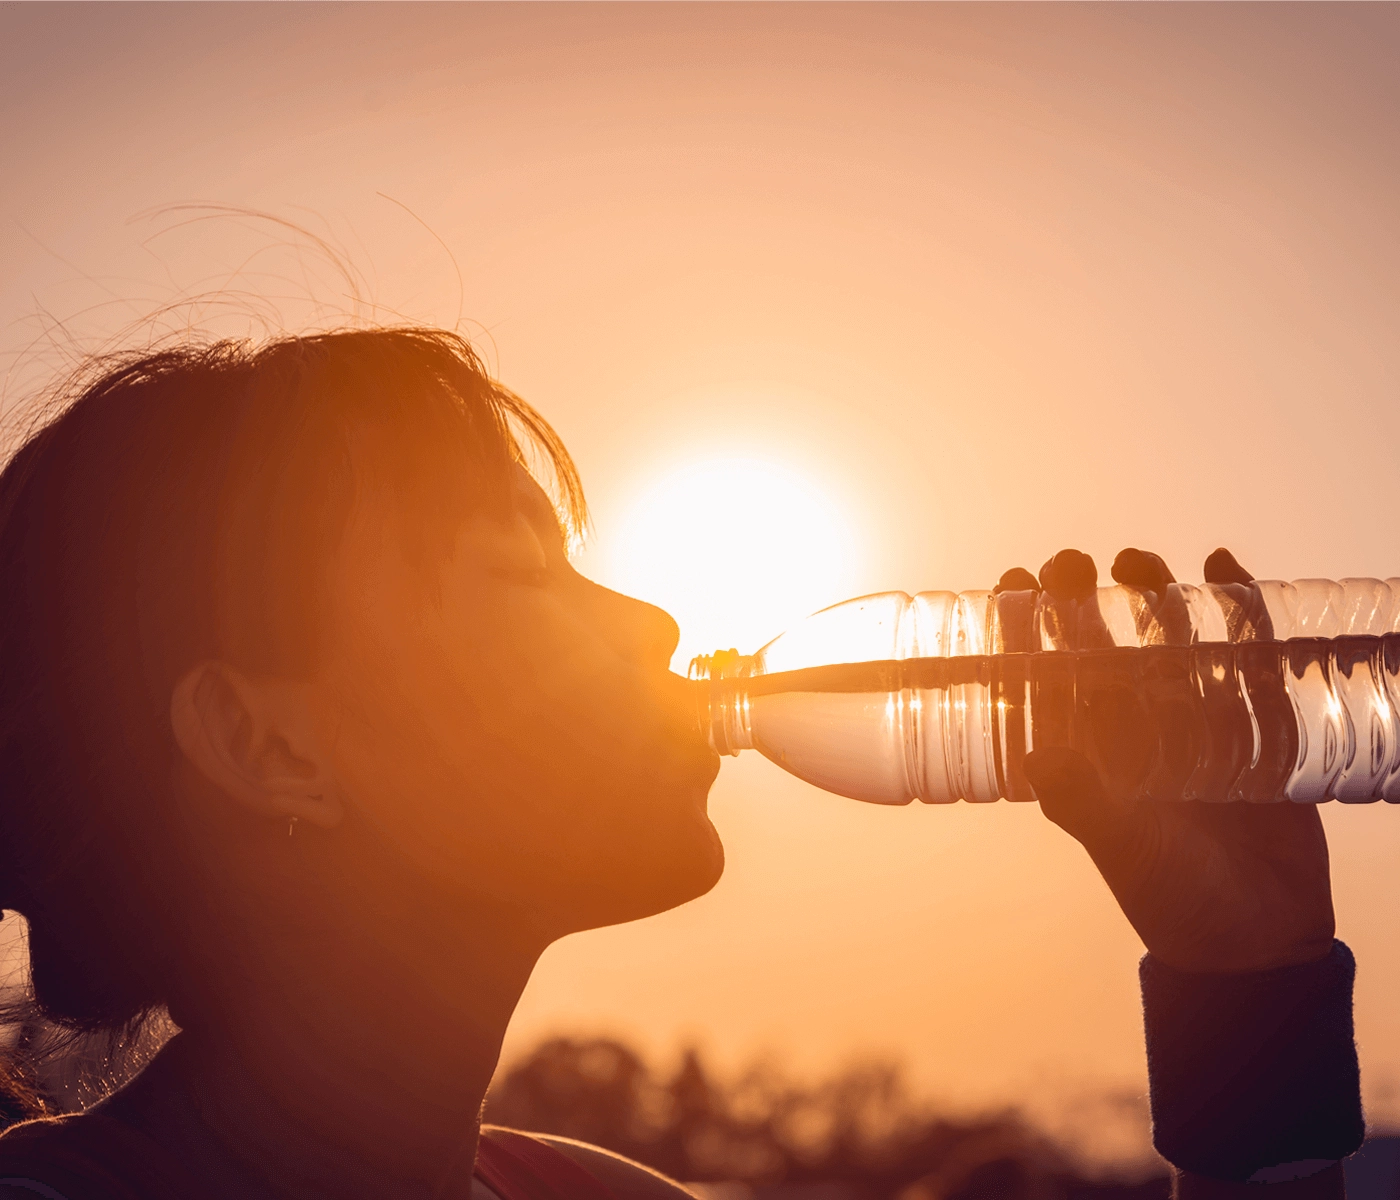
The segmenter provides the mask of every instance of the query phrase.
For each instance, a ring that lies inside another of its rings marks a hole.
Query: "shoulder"
[[[536,1134],[537,1138],[572,1158],[615,1192],[620,1200],[693,1200],[693,1194],[669,1178],[635,1161],[593,1145],[562,1137]]]
[[[46,1196],[67,1200],[67,1192],[80,1187],[84,1197],[102,1183],[95,1165],[75,1142],[82,1140],[73,1133],[71,1118],[41,1118],[16,1124],[0,1134],[0,1200],[23,1197]]]
[[[673,1180],[631,1159],[590,1144],[559,1136],[529,1132],[528,1137],[553,1149],[569,1158],[614,1193],[618,1200],[694,1200],[694,1195]]]
[[[11,1174],[12,1169],[28,1162],[53,1157],[72,1157],[73,1151],[75,1117],[35,1118],[12,1125],[0,1133],[0,1176]]]
[[[78,1116],[36,1119],[15,1125],[0,1134],[0,1200],[34,1200],[35,1196],[53,1200],[136,1200],[140,1197],[162,1198],[179,1194],[170,1188],[147,1140],[113,1120],[91,1113]]]

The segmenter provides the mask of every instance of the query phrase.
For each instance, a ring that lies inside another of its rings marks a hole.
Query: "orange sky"
[[[630,507],[660,465],[727,451],[777,458],[825,487],[858,531],[848,590],[987,587],[1002,570],[1074,543],[1107,563],[1123,543],[1158,548],[1187,580],[1222,541],[1260,576],[1400,574],[1386,515],[1398,506],[1400,242],[1400,12],[1391,6],[662,6],[0,7],[0,343],[12,402],[61,357],[32,345],[47,310],[83,345],[238,265],[264,235],[225,222],[178,230],[150,209],[197,200],[266,209],[330,234],[358,263],[382,312],[451,325],[460,310],[506,381],[554,420],[581,464],[597,530],[583,564],[607,578]],[[930,1092],[968,1104],[1144,1084],[1134,967],[1139,948],[1078,850],[1029,807],[871,809],[816,792],[762,761],[727,764],[712,802],[731,868],[712,896],[664,918],[569,940],[547,956],[524,1002],[511,1046],[556,1026],[623,1029],[662,1050],[693,1034],[731,1061],[767,1046],[812,1069],[870,1049],[904,1057]],[[1340,925],[1362,962],[1356,1001],[1368,1097],[1399,1118],[1400,811],[1329,807]],[[310,286],[275,256],[254,258],[234,288],[278,295],[283,320],[310,320],[305,294],[333,290],[324,270]]]

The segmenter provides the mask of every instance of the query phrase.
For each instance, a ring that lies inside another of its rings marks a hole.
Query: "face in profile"
[[[574,571],[557,515],[540,487],[521,469],[510,513],[464,518],[451,554],[427,574],[409,565],[397,548],[396,515],[384,504],[357,505],[335,566],[335,595],[322,682],[338,708],[333,770],[349,817],[437,893],[486,899],[523,915],[549,936],[649,915],[700,895],[713,885],[722,870],[722,850],[705,805],[719,762],[698,730],[690,684],[667,669],[678,635],[672,618],[657,608],[609,591]]]

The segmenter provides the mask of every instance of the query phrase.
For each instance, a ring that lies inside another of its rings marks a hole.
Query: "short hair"
[[[491,378],[468,343],[453,333],[423,328],[386,328],[283,337],[261,345],[226,341],[103,359],[58,397],[51,418],[30,435],[0,474],[0,903],[23,912],[29,923],[32,1000],[41,1017],[71,1030],[127,1028],[167,1002],[171,965],[163,913],[179,903],[180,874],[168,844],[170,768],[177,752],[169,720],[170,692],[179,676],[203,657],[219,657],[250,670],[304,670],[314,665],[332,555],[366,484],[390,490],[409,561],[430,562],[445,554],[465,514],[511,507],[517,463],[547,471],[566,530],[579,532],[586,515],[577,473],[556,433],[529,405]]]

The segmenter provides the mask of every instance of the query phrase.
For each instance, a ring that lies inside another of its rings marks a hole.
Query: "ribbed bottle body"
[[[1143,799],[1259,802],[1400,801],[1400,580],[1349,579],[1196,586],[1174,584],[1160,595],[1120,585],[1068,602],[1043,592],[887,593],[852,600],[815,614],[750,657],[729,654],[696,661],[706,686],[703,713],[716,749],[729,754],[752,747],[801,778],[832,792],[875,803],[1033,800],[1022,766],[1028,751],[1049,746],[1070,746],[1091,758],[1114,793]]]

